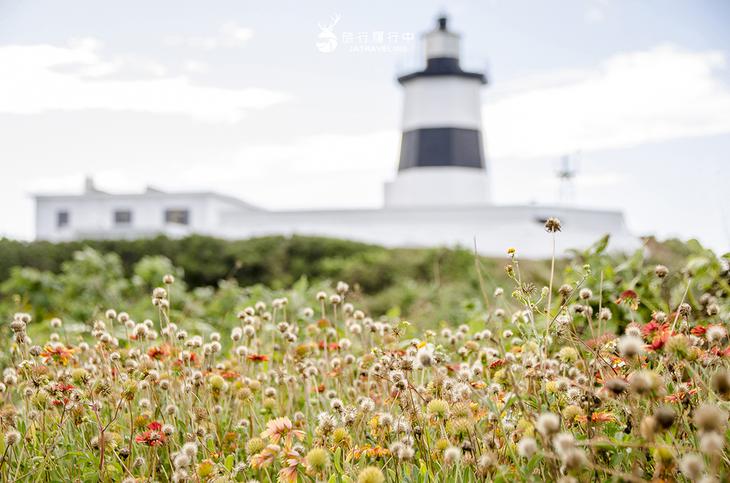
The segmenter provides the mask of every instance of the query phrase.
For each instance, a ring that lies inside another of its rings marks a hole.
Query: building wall
[[[560,217],[564,230],[557,235],[558,254],[569,248],[586,248],[607,233],[612,235],[610,250],[629,251],[639,247],[639,241],[628,233],[621,212],[586,210],[544,206],[499,206],[479,204],[466,206],[391,206],[383,209],[273,212],[257,209],[231,199],[210,194],[160,194],[126,195],[89,194],[79,196],[37,197],[37,239],[56,241],[96,238],[137,238],[164,234],[175,237],[195,233],[237,239],[269,235],[310,235],[342,238],[397,247],[458,246],[473,248],[475,241],[480,254],[502,256],[509,247],[514,247],[523,258],[542,258],[551,256],[551,238],[544,232],[544,220],[552,216]],[[168,208],[186,208],[190,210],[190,224],[186,226],[165,225],[163,212]],[[131,226],[115,226],[113,222],[114,209],[132,209],[133,217]],[[61,230],[56,229],[56,212],[67,209],[70,215],[69,226]]]
[[[36,196],[36,237],[43,240],[58,241],[89,238],[131,238],[161,234],[173,236],[183,236],[190,233],[213,233],[220,222],[220,213],[226,210],[241,209],[240,205],[223,200],[213,195],[205,194],[184,194],[148,193],[137,195],[112,195],[101,193],[91,193],[78,196]],[[165,223],[165,213],[166,209],[187,209],[189,213],[189,225],[182,225]],[[131,225],[118,225],[114,223],[114,210],[130,210],[132,214]],[[69,212],[69,224],[61,229],[57,225],[57,213],[62,210]]]
[[[401,171],[394,181],[385,184],[385,207],[444,206],[459,205],[463,206],[489,204],[491,200],[489,180],[486,170],[461,167],[421,167]]]
[[[521,256],[532,258],[549,257],[552,249],[550,239],[544,229],[544,220],[551,216],[560,217],[565,230],[557,235],[559,252],[569,248],[585,248],[596,242],[604,234],[609,233],[613,236],[609,248],[618,252],[638,249],[639,241],[628,233],[621,213],[615,212],[569,209],[554,207],[510,206],[477,206],[447,208],[419,208],[371,210],[292,212],[240,213],[231,212],[224,214],[219,232],[220,236],[231,238],[242,238],[275,234],[290,235],[294,234],[336,237],[380,244],[393,247],[458,246],[473,248],[475,240],[480,253],[497,256],[504,255],[508,247],[515,247]]]

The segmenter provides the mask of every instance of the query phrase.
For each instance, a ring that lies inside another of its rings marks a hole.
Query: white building
[[[611,234],[610,249],[627,250],[638,247],[638,240],[629,234],[621,212],[540,205],[504,206],[491,204],[489,179],[482,141],[480,91],[486,80],[484,74],[463,71],[459,63],[460,36],[448,30],[446,18],[440,18],[436,28],[424,36],[426,64],[424,69],[398,78],[404,89],[403,129],[398,172],[394,180],[386,184],[383,209],[300,211],[269,211],[231,197],[209,192],[164,192],[149,188],[140,194],[110,194],[97,190],[89,179],[82,195],[36,195],[36,237],[54,241],[105,238],[132,238],[158,235],[181,236],[193,233],[232,238],[280,234],[295,234],[337,237],[394,246],[477,245],[481,253],[492,255],[504,254],[506,247],[515,247],[526,257],[550,256],[551,247],[544,233],[543,222],[552,215],[560,218],[565,228],[559,239],[561,248],[585,248],[606,233]]]

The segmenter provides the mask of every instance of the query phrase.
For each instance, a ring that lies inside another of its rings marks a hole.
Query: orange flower
[[[161,346],[153,346],[148,349],[148,356],[153,359],[158,360],[162,360],[169,355],[169,348],[165,345]]]
[[[364,445],[357,447],[353,448],[348,454],[346,458],[348,461],[352,459],[360,459],[364,455],[373,458],[384,458],[390,455],[390,450],[389,450],[378,445],[374,446],[368,445]]]
[[[269,360],[268,356],[261,354],[254,354],[256,353],[247,355],[247,359],[250,361],[257,362],[265,362]]]
[[[69,360],[73,356],[74,349],[70,349],[59,343],[60,344],[48,344],[44,347],[44,351],[40,355],[45,358],[45,362],[47,363],[51,361],[58,363],[62,365],[67,365]]]
[[[594,412],[591,416],[591,421],[595,423],[612,422],[616,421],[616,417],[612,414],[608,412]],[[576,417],[576,420],[582,423],[587,423],[587,415],[580,415]]]
[[[234,371],[228,370],[229,371],[224,371],[219,374],[224,378],[228,380],[234,380],[238,378],[239,374],[238,373]]]
[[[680,391],[676,393],[664,397],[665,402],[675,403],[683,400],[687,397],[695,394],[699,391],[696,387],[687,391]]]
[[[368,456],[369,456],[373,458],[384,458],[390,455],[390,450],[386,448],[384,448],[378,445],[378,446],[373,447],[367,451]]]

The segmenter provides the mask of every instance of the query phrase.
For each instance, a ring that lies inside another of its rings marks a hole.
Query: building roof
[[[90,200],[111,199],[127,200],[140,199],[181,198],[211,198],[242,208],[250,210],[265,211],[261,208],[232,196],[210,191],[185,191],[167,192],[151,187],[147,187],[145,191],[140,193],[110,193],[97,190],[89,191],[79,194],[60,194],[38,193],[31,195],[38,201],[65,200],[69,201],[86,199]]]

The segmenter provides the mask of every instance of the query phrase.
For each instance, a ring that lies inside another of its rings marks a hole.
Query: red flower
[[[660,324],[657,321],[653,320],[642,327],[642,334],[652,340],[648,346],[649,350],[657,350],[663,347],[666,342],[672,334],[672,332],[668,323]]]
[[[156,421],[153,421],[147,425],[148,430],[139,435],[136,436],[135,441],[140,444],[144,444],[151,447],[160,446],[166,443],[166,437],[162,431],[162,424]]]
[[[639,299],[638,295],[635,291],[631,290],[627,290],[622,292],[616,301],[616,304],[621,304],[626,301],[630,302],[630,305],[633,310],[637,310],[639,303]]]
[[[632,290],[626,290],[621,293],[618,300],[621,301],[626,300],[630,300],[638,298],[638,296],[636,292]]]
[[[710,352],[719,357],[730,356],[730,347],[724,348],[726,349],[721,349],[717,347],[711,347]]]
[[[50,387],[50,392],[55,398],[51,401],[53,405],[58,406],[64,406],[68,404],[70,400],[69,397],[69,393],[75,388],[74,386],[64,382],[57,382]]]
[[[662,348],[671,335],[671,330],[667,329],[660,332],[655,335],[648,347],[651,350],[657,350]]]
[[[269,360],[268,356],[261,354],[254,354],[256,353],[247,355],[247,359],[250,361],[257,362],[265,362]]]
[[[340,349],[340,345],[336,342],[332,342],[328,344],[328,351],[339,351]],[[325,345],[324,341],[319,341],[318,346],[320,350],[324,350]]]
[[[697,326],[695,327],[694,327],[690,330],[691,334],[695,335],[696,336],[701,336],[705,334],[707,330],[707,328],[703,326]]]
[[[62,382],[58,382],[53,385],[52,384],[51,390],[55,392],[61,392],[65,393],[70,391],[76,387],[72,385],[67,383]]]
[[[498,359],[490,363],[489,367],[490,369],[499,367],[505,364],[505,361],[502,359]]]
[[[660,331],[664,331],[669,328],[669,323],[661,324],[654,320],[650,321],[641,328],[643,335],[649,335],[655,332]]]

